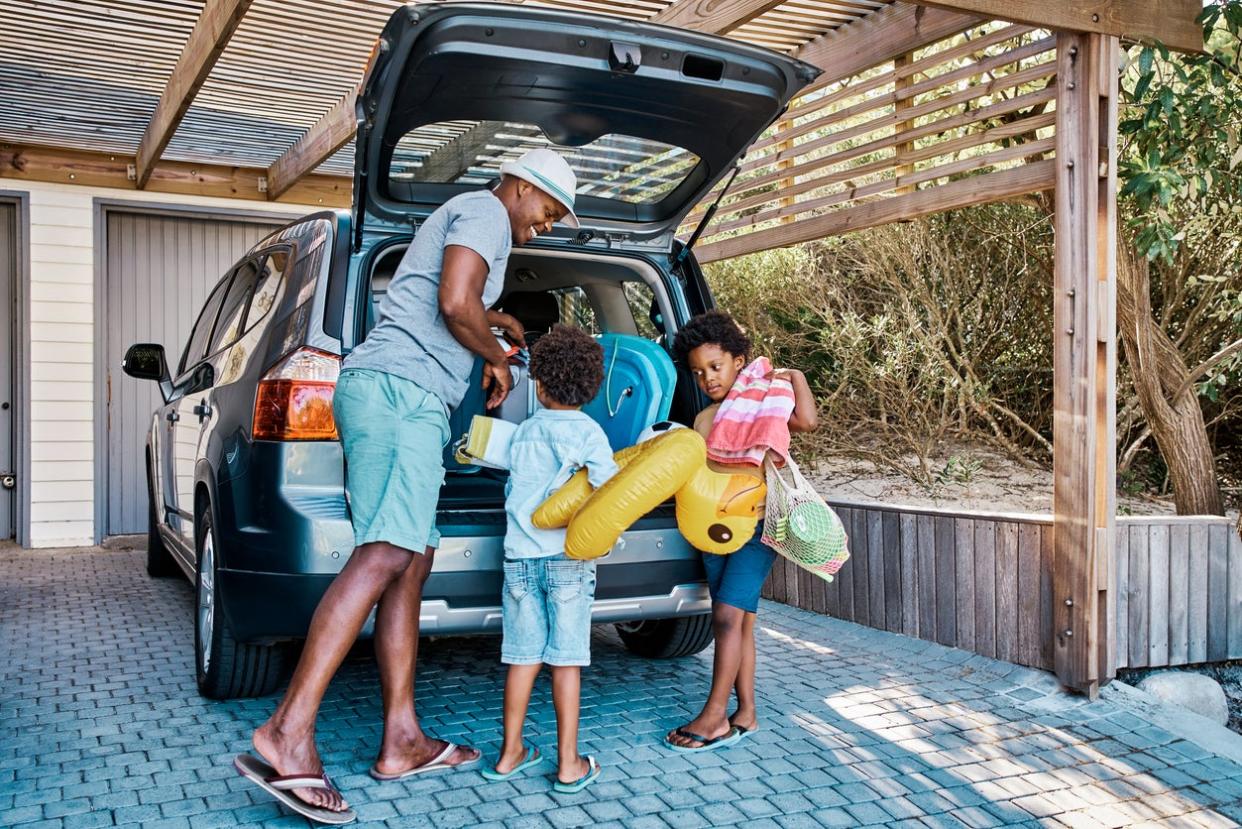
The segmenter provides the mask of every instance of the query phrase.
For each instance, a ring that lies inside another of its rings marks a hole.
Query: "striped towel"
[[[792,384],[784,379],[766,379],[773,369],[767,357],[759,357],[742,370],[716,413],[707,442],[707,454],[710,459],[723,464],[747,464],[761,466],[768,451],[774,451],[782,458],[788,458],[790,443],[789,420],[796,404]]]

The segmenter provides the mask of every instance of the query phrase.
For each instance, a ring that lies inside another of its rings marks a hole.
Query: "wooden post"
[[[914,165],[902,160],[915,149],[913,141],[905,141],[897,144],[895,148],[895,157],[896,161],[895,176],[898,180],[914,172]],[[898,93],[914,85],[913,76],[896,76],[894,82],[894,91]],[[894,59],[893,66],[895,73],[899,73],[901,69],[913,62],[914,52],[909,52]],[[895,115],[913,107],[913,96],[895,100]],[[895,127],[894,135],[898,136],[914,127],[914,121],[901,121]],[[903,185],[895,188],[894,194],[901,195],[914,192],[916,185]]]
[[[1115,600],[1113,580],[1115,497],[1115,438],[1116,138],[1118,83],[1118,40],[1106,35],[1059,32],[1057,55],[1054,335],[1054,526],[1052,635],[1055,671],[1062,684],[1092,697],[1115,675]]]

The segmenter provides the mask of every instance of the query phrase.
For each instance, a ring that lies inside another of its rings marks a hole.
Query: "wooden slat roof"
[[[203,8],[204,0],[0,0],[0,142],[56,146],[133,156],[179,56]],[[163,159],[267,167],[358,83],[374,40],[392,11],[403,3],[393,0],[254,0],[165,149]],[[730,32],[731,37],[782,51],[791,51],[824,33],[887,6],[893,0],[787,0]],[[526,0],[532,4],[647,20],[667,8],[674,0]],[[341,174],[352,172],[352,143],[321,164],[319,172]]]

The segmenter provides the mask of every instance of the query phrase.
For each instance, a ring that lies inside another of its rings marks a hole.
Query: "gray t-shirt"
[[[402,259],[378,309],[378,321],[365,340],[346,357],[342,367],[372,369],[405,378],[439,397],[449,409],[457,407],[465,395],[475,356],[452,336],[440,312],[438,295],[445,248],[450,245],[464,246],[478,253],[490,267],[481,299],[488,309],[500,296],[512,241],[509,217],[504,205],[489,191],[480,190],[456,196],[434,211],[421,226]]]

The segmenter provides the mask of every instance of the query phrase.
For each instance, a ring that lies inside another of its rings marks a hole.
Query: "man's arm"
[[[456,340],[472,352],[484,359],[483,388],[492,390],[486,408],[493,408],[501,404],[508,394],[512,381],[504,351],[491,331],[482,297],[488,274],[488,265],[476,251],[462,245],[450,245],[445,247],[438,297],[439,309],[447,327]]]

